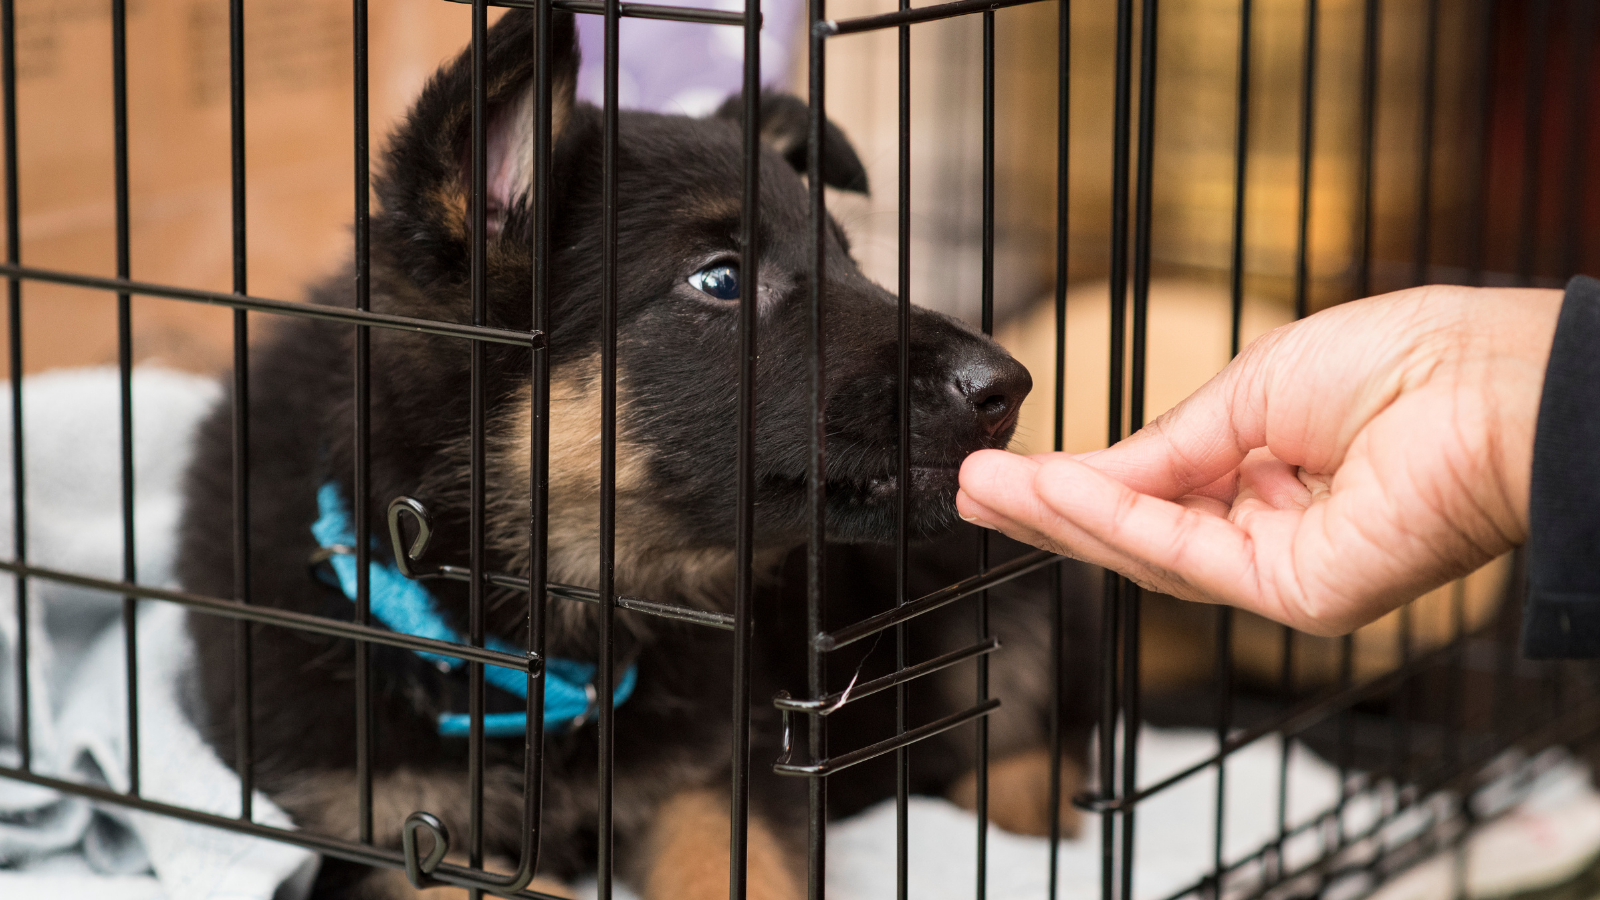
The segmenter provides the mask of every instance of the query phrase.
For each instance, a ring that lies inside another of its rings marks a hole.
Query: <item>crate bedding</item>
[[[129,900],[301,900],[315,875],[316,858],[300,848],[70,796],[0,777],[0,896],[113,897]],[[38,565],[112,578],[122,575],[118,384],[114,368],[57,371],[24,382],[29,552]],[[29,584],[33,769],[44,774],[126,791],[125,669],[120,598],[36,579]],[[181,610],[171,604],[143,601],[139,618],[141,794],[149,799],[229,816],[238,815],[239,781],[186,722],[180,701],[189,649]],[[1514,812],[1472,836],[1469,894],[1500,897],[1575,877],[1600,851],[1600,802],[1583,767],[1566,760],[1549,768]],[[171,585],[170,554],[190,431],[218,394],[212,380],[145,366],[134,373],[136,519],[140,583]],[[1207,771],[1140,805],[1135,897],[1157,899],[1193,883],[1209,872],[1215,780]],[[938,798],[912,799],[909,893],[934,900],[971,897],[975,876],[973,816]],[[892,800],[830,826],[828,892],[839,900],[873,900],[894,895],[894,806]],[[1225,833],[1228,859],[1248,855],[1276,832],[1279,744],[1269,736],[1230,758]],[[990,897],[1002,900],[1045,897],[1048,841],[990,830],[987,876]],[[0,576],[0,764],[18,762],[15,580]],[[1153,781],[1213,752],[1216,740],[1206,732],[1143,728],[1140,739],[1141,781]],[[1326,808],[1337,795],[1337,771],[1297,744],[1290,747],[1290,824]],[[1100,897],[1099,822],[1086,815],[1082,838],[1061,843],[1059,896],[1070,900]],[[1441,857],[1393,883],[1383,893],[1391,900],[1451,897],[1454,868]],[[12,547],[10,465],[0,475],[0,554]],[[256,821],[288,827],[287,817],[259,793],[253,801]],[[1317,845],[1304,841],[1286,846],[1290,865],[1316,857]],[[1377,812],[1375,805],[1353,804],[1347,815],[1353,825]],[[0,390],[0,432],[9,432],[10,392]],[[592,897],[592,882],[576,890]]]

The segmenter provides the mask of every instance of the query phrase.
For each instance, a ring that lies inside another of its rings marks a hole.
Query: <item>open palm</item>
[[[963,516],[1027,542],[1118,570],[1146,587],[1193,600],[1233,604],[1311,633],[1347,633],[1425,591],[1477,568],[1525,539],[1532,447],[1543,375],[1562,295],[1559,291],[1514,291],[1435,287],[1410,290],[1337,307],[1265,335],[1195,394],[1117,446],[1093,454],[1020,456],[991,450],[972,455],[963,466],[958,506]]]

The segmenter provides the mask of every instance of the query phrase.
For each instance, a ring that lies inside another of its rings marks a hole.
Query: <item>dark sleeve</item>
[[[1529,588],[1523,621],[1523,651],[1531,659],[1586,658],[1600,657],[1600,281],[1580,276],[1569,282],[1558,321],[1540,402],[1534,447],[1530,503],[1530,529],[1526,555]]]

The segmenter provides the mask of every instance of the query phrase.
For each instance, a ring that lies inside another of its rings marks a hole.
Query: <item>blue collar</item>
[[[373,559],[369,564],[369,597],[371,614],[392,631],[458,644],[468,643],[441,617],[426,587],[402,575],[394,565]],[[572,729],[584,723],[595,711],[595,665],[563,658],[546,658],[543,668],[544,698],[544,723],[547,728]],[[317,493],[319,517],[310,529],[322,548],[333,551],[328,560],[346,597],[353,602],[357,594],[356,560],[350,549],[356,543],[353,528],[337,484],[329,481]],[[523,671],[486,664],[483,677],[489,685],[527,700],[527,676]],[[526,712],[485,714],[484,733],[490,737],[512,737],[525,735]],[[442,736],[467,736],[470,723],[468,714],[441,712],[437,728]],[[627,667],[613,692],[613,703],[619,706],[631,696],[637,680],[637,665]],[[423,651],[412,651],[447,673],[464,665],[462,659]],[[485,640],[488,649],[521,655],[525,652],[492,635]]]

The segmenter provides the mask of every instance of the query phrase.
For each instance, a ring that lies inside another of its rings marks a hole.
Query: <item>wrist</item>
[[[1524,543],[1528,536],[1532,464],[1542,390],[1563,295],[1561,291],[1533,289],[1454,289],[1464,293],[1454,303],[1464,327],[1460,342],[1462,376],[1483,404],[1482,458],[1486,466],[1484,490],[1478,501],[1504,546],[1486,548],[1496,553]]]

